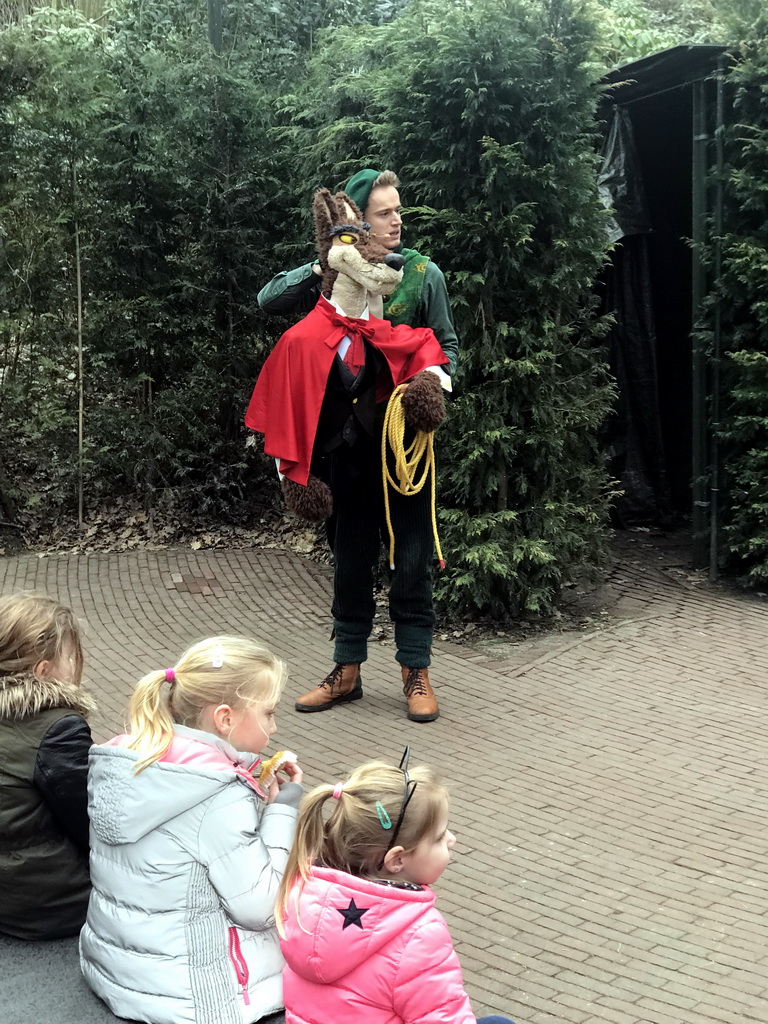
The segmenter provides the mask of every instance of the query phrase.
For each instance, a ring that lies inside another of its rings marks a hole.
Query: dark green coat
[[[93,739],[83,715],[94,708],[90,699],[78,686],[40,680],[30,674],[0,678],[0,932],[23,939],[51,939],[77,934],[84,923],[90,889],[88,866],[87,757]]]

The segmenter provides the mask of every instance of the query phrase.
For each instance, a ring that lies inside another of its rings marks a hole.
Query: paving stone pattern
[[[171,665],[183,647],[203,636],[228,632],[256,635],[289,661],[291,676],[278,720],[276,743],[299,751],[309,784],[335,780],[357,763],[379,755],[396,761],[405,742],[413,746],[412,760],[432,763],[452,785],[452,825],[458,837],[455,859],[439,884],[439,905],[450,923],[476,1014],[503,1013],[523,1024],[600,1021],[616,1024],[730,1024],[768,1021],[768,763],[766,759],[766,684],[768,680],[768,612],[763,601],[638,566],[618,567],[611,580],[616,618],[605,628],[505,648],[503,660],[445,642],[436,645],[432,676],[442,704],[440,721],[425,726],[407,722],[391,643],[374,643],[362,676],[366,699],[322,714],[298,715],[292,701],[329,671],[328,612],[330,585],[325,569],[285,551],[184,551],[45,557],[30,555],[0,560],[0,591],[34,587],[70,604],[87,625],[87,680],[99,699],[98,737],[120,730],[128,694],[145,670]]]

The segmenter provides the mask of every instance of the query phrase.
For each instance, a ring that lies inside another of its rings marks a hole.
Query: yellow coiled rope
[[[421,491],[429,476],[431,480],[431,517],[435,546],[441,569],[445,566],[437,530],[435,468],[433,441],[433,432],[417,432],[411,444],[405,449],[405,418],[402,406],[402,392],[407,385],[401,384],[394,390],[388,402],[383,423],[381,457],[386,524],[390,539],[389,557],[390,568],[394,570],[394,558],[395,540],[391,519],[389,496],[389,486],[404,496],[413,496]],[[387,457],[387,444],[395,456],[395,479],[390,472]],[[424,464],[420,479],[416,478],[422,458]]]

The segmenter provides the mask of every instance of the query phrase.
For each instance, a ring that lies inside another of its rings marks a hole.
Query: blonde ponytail
[[[127,747],[144,755],[134,768],[134,774],[138,774],[151,764],[160,759],[168,750],[172,742],[174,721],[168,703],[170,688],[164,670],[156,670],[145,675],[139,682],[131,698],[129,710],[131,740]],[[163,687],[168,687],[168,694],[163,694]]]
[[[134,770],[137,774],[165,755],[172,743],[174,724],[201,729],[201,716],[206,709],[225,704],[237,710],[255,702],[274,708],[285,684],[286,668],[283,662],[262,645],[245,637],[217,636],[199,642],[185,652],[172,670],[156,670],[143,677],[138,684],[130,702],[130,741],[126,746],[142,755]]]
[[[328,799],[333,796],[334,787],[326,785],[318,787],[305,796],[301,804],[296,833],[276,899],[275,916],[278,933],[284,937],[284,920],[290,894],[296,882],[302,885],[309,878],[309,867],[321,857],[325,840],[325,829],[323,819],[323,809]]]

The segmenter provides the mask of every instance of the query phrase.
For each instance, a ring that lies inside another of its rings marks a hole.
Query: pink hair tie
[[[334,798],[339,799],[341,796],[344,789],[344,782],[340,782],[335,785],[332,794]]]
[[[167,668],[163,671],[165,671],[165,677],[167,682],[172,685],[175,680],[175,670],[172,668]]]

